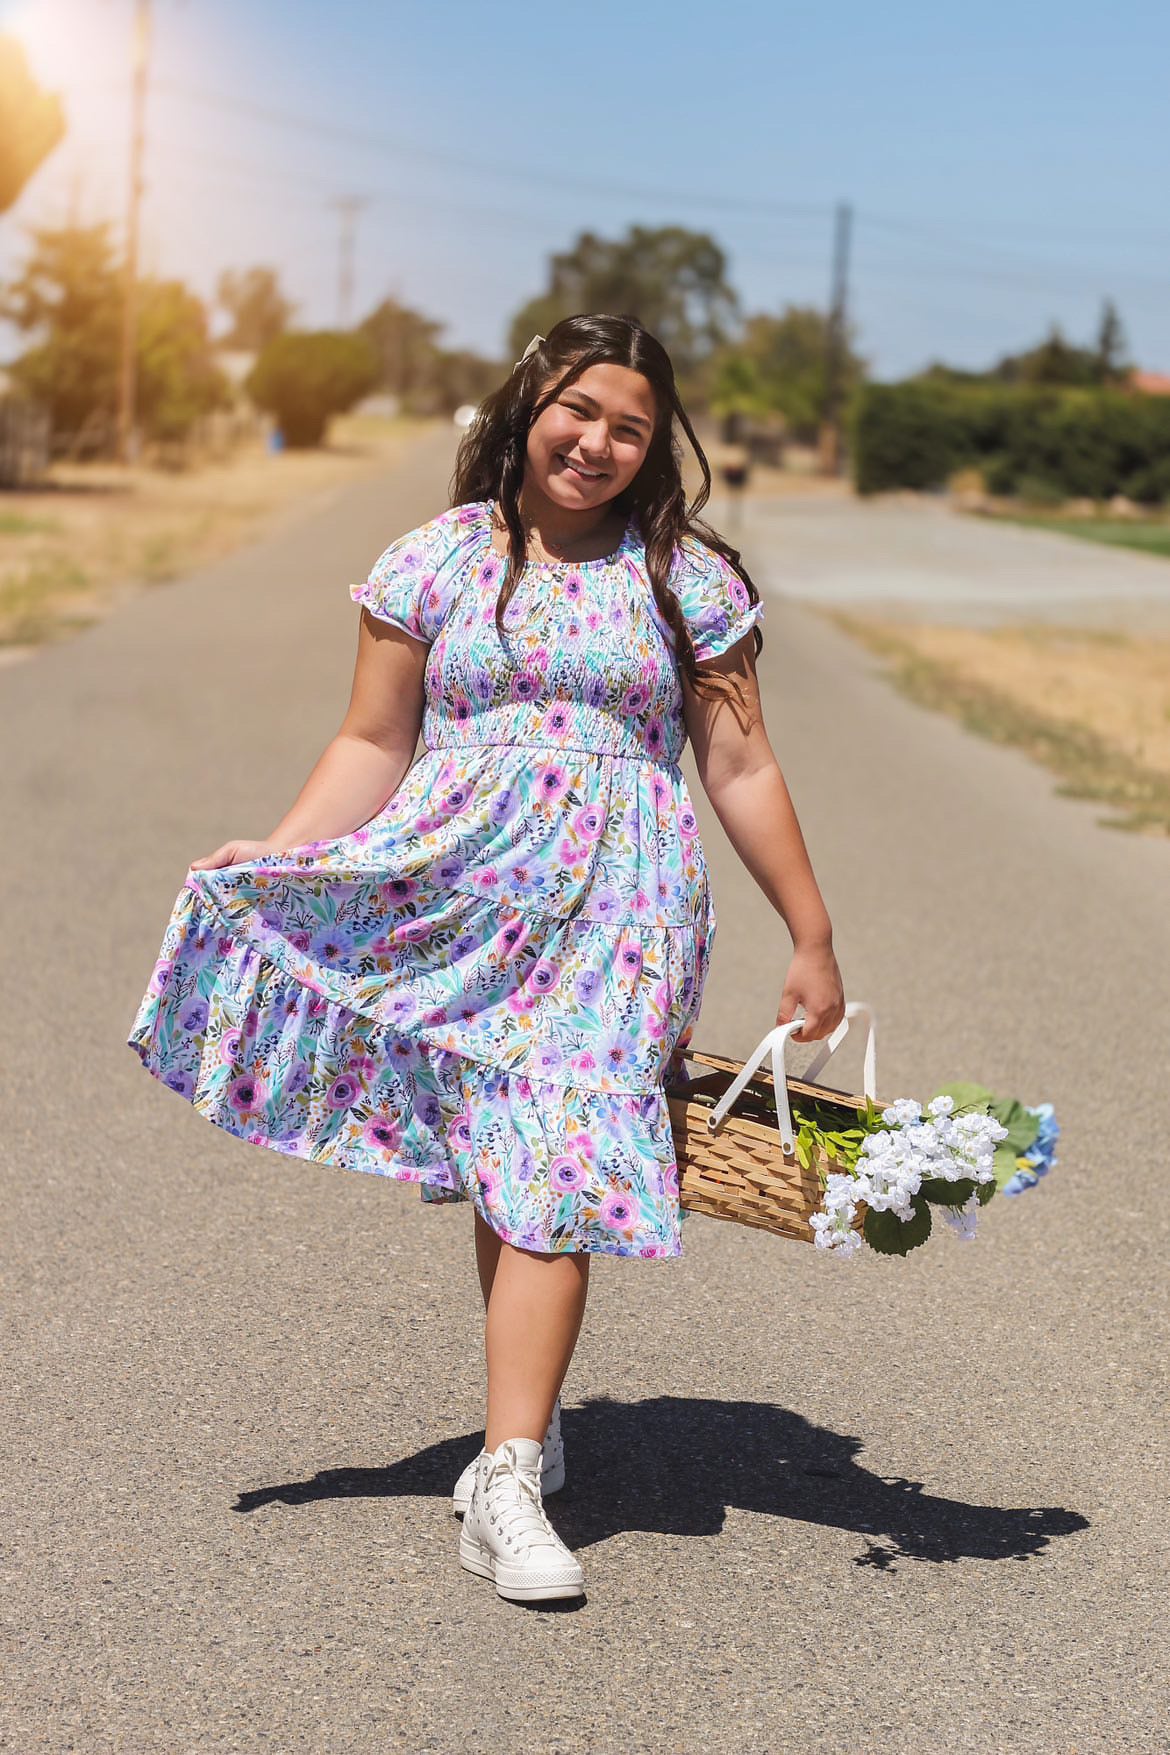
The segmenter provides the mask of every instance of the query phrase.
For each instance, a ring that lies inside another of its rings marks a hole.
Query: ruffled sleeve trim
[[[429,645],[435,640],[449,614],[466,565],[482,543],[483,521],[477,506],[454,506],[396,539],[378,557],[366,578],[349,586],[350,597],[379,619],[400,627],[412,637]]]
[[[720,656],[764,620],[765,608],[763,601],[751,603],[747,585],[724,556],[696,538],[687,536],[676,553],[676,565],[669,582],[680,602],[692,641],[696,660],[702,661]]]

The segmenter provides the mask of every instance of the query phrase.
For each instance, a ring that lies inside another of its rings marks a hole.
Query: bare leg
[[[501,1243],[488,1301],[485,1337],[488,1379],[485,1448],[495,1450],[506,1438],[528,1437],[542,1442],[580,1331],[587,1296],[590,1258],[588,1253],[538,1254]]]
[[[475,1233],[475,1245],[478,1273],[485,1309],[489,1304],[492,1287],[502,1245],[502,1239],[483,1219],[477,1208],[474,1215]]]

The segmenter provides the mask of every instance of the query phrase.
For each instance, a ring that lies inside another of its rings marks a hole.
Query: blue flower
[[[1006,1195],[1016,1195],[1035,1185],[1058,1161],[1054,1151],[1055,1143],[1061,1131],[1050,1102],[1033,1107],[1027,1106],[1027,1112],[1036,1117],[1039,1124],[1036,1137],[1025,1153],[1016,1157],[1018,1169],[1000,1191]]]
[[[1029,1113],[1037,1117],[1039,1126],[1036,1138],[1024,1155],[1027,1162],[1035,1171],[1038,1176],[1043,1176],[1058,1162],[1054,1148],[1061,1131],[1056,1121],[1052,1104],[1045,1103],[1028,1109]]]

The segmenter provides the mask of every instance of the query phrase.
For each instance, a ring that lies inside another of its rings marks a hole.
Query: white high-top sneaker
[[[561,1405],[559,1395],[555,1402],[542,1447],[541,1486],[542,1498],[561,1490],[565,1482],[564,1446],[561,1430]],[[471,1497],[478,1460],[474,1457],[460,1474],[452,1493],[452,1508],[456,1516],[464,1516]]]
[[[573,1598],[585,1594],[582,1568],[553,1529],[544,1510],[540,1488],[541,1444],[536,1439],[519,1438],[504,1441],[493,1454],[484,1450],[476,1460],[475,1481],[460,1536],[459,1557],[463,1568],[494,1581],[499,1596],[517,1601]]]

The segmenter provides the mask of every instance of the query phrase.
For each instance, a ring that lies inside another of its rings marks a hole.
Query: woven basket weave
[[[742,1072],[746,1062],[687,1048],[681,1056],[704,1070],[685,1081],[668,1081],[665,1087],[680,1181],[680,1203],[684,1208],[813,1243],[816,1237],[809,1220],[821,1206],[822,1174],[837,1166],[815,1151],[807,1169],[783,1145],[773,1100],[773,1076],[760,1067],[732,1103],[717,1133],[708,1127],[712,1108]],[[790,1099],[815,1099],[846,1112],[864,1113],[867,1098],[823,1085],[790,1077],[785,1080]],[[859,1202],[854,1226],[862,1226],[866,1208]]]

